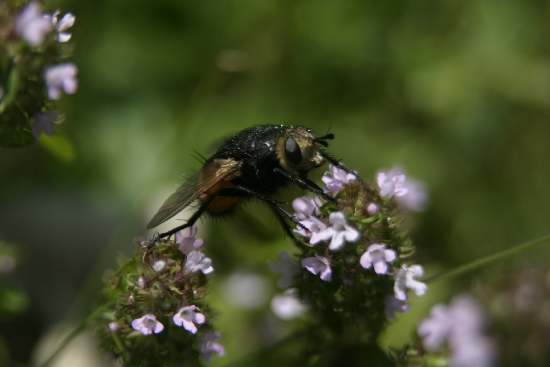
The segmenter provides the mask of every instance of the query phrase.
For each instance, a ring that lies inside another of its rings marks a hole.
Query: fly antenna
[[[327,140],[333,140],[335,136],[334,135],[333,133],[329,133],[322,136],[318,137],[314,139],[315,142],[320,144],[325,147],[328,147],[328,143]]]

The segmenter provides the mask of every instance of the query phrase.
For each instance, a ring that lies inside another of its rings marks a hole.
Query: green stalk
[[[88,323],[88,319],[84,319],[66,336],[55,350],[39,367],[46,367],[52,363],[71,341],[83,331],[84,331]]]
[[[474,260],[450,270],[437,274],[431,276],[426,279],[426,282],[431,283],[456,277],[484,267],[484,266],[492,263],[520,253],[550,240],[550,233],[536,239],[528,241],[482,258]]]
[[[65,348],[69,345],[72,340],[88,327],[90,323],[94,321],[97,316],[104,311],[106,305],[100,305],[92,312],[85,318],[81,320],[77,326],[66,336],[63,339],[59,345],[49,357],[43,362],[38,367],[46,367],[52,363]]]

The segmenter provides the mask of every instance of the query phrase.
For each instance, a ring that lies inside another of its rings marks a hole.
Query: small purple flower
[[[388,199],[395,197],[396,201],[404,208],[415,211],[420,211],[424,209],[427,203],[427,196],[425,188],[423,184],[414,180],[408,179],[403,171],[398,168],[394,168],[388,171],[379,171],[377,175],[377,183],[379,187],[381,196]]]
[[[449,367],[489,367],[496,366],[496,349],[493,341],[489,338],[482,335],[475,336],[477,337],[472,336],[468,341],[464,340],[462,344],[451,345],[452,352],[449,362]]]
[[[421,296],[425,294],[427,290],[427,286],[426,284],[415,279],[415,278],[423,276],[423,270],[422,266],[418,265],[406,266],[408,265],[402,265],[396,276],[394,287],[395,298],[402,301],[407,301],[407,289],[411,289],[417,296]]]
[[[479,304],[471,297],[467,295],[461,295],[454,298],[452,302],[449,306],[449,309],[455,324],[453,336],[456,339],[464,339],[473,334],[480,334],[485,325],[485,317]]]
[[[42,12],[39,2],[33,1],[26,6],[16,18],[15,29],[16,33],[32,46],[39,46],[44,40],[47,34],[51,31],[52,27],[50,20]]]
[[[446,306],[438,304],[433,307],[431,311],[430,316],[421,322],[418,328],[418,334],[423,340],[423,344],[426,350],[433,352],[437,351],[446,341],[451,331],[453,323],[452,317],[450,315]]]
[[[164,330],[164,325],[157,320],[155,315],[151,314],[146,314],[140,318],[134,319],[131,323],[132,328],[137,331],[144,335],[158,334]]]
[[[143,289],[146,287],[146,282],[144,277],[140,276],[137,281],[137,284],[138,288]]]
[[[372,216],[378,214],[380,208],[379,207],[376,203],[369,203],[367,206],[367,213]]]
[[[158,260],[154,262],[152,266],[153,270],[158,273],[159,272],[161,272],[166,266],[166,261],[164,260]]]
[[[388,270],[388,265],[386,264],[393,262],[396,258],[396,252],[391,249],[386,249],[386,245],[382,243],[378,244],[373,244],[368,247],[367,251],[364,252],[360,259],[361,266],[365,269],[374,268],[375,273],[380,274],[386,274]]]
[[[384,308],[386,318],[389,320],[393,320],[395,317],[397,313],[402,313],[407,312],[409,308],[408,304],[404,301],[399,300],[397,299],[393,296],[388,296],[385,300],[385,310]]]
[[[117,332],[118,331],[120,327],[118,323],[113,321],[108,324],[108,330],[113,333]]]
[[[329,217],[329,223],[332,225],[319,233],[318,232],[318,237],[324,240],[325,239],[331,238],[331,241],[329,245],[329,249],[333,251],[339,250],[343,247],[346,242],[356,242],[359,238],[359,232],[354,228],[348,224],[344,215],[342,212],[332,212]]]
[[[407,194],[408,190],[405,184],[406,180],[406,176],[403,171],[398,168],[394,168],[388,171],[379,171],[376,178],[380,191],[380,195],[385,198],[391,198],[395,196],[399,197]]]
[[[322,205],[320,197],[309,197],[305,196],[303,197],[299,197],[293,200],[292,206],[296,214],[296,218],[299,220],[305,220],[311,216],[315,216],[319,214],[321,205]]]
[[[216,355],[222,358],[225,354],[225,350],[222,344],[219,343],[220,335],[218,332],[208,331],[201,336],[199,350],[202,358],[208,362],[211,360],[212,356]]]
[[[50,136],[54,131],[54,126],[59,117],[58,112],[54,111],[47,111],[45,112],[40,112],[35,114],[32,121],[32,131],[35,138],[38,139],[42,132]]]
[[[72,27],[75,23],[76,19],[74,15],[70,12],[65,14],[61,19],[59,19],[60,11],[56,10],[51,16],[47,16],[52,25],[55,29],[57,33],[57,41],[61,43],[66,43],[72,38],[72,34],[66,31]]]
[[[449,306],[437,305],[433,307],[429,317],[422,321],[418,328],[418,333],[421,338],[425,349],[434,353],[446,344],[450,350],[450,356],[449,367],[489,367],[495,365],[495,350],[493,342],[483,334],[485,316],[480,307],[471,297],[462,295],[455,298]]]
[[[198,307],[194,305],[191,305],[180,308],[177,313],[173,317],[173,321],[175,325],[182,327],[189,332],[194,334],[198,331],[197,326],[205,323],[206,319],[205,315],[201,313]]]
[[[406,209],[418,212],[424,210],[427,204],[428,199],[425,186],[421,182],[409,179],[406,183],[407,194],[396,198],[396,200],[400,205]]]
[[[338,194],[344,187],[344,186],[357,179],[356,175],[350,173],[343,169],[333,165],[329,165],[329,171],[324,174],[322,180],[325,185],[325,191],[333,195]]]
[[[271,309],[274,314],[281,319],[286,320],[290,320],[296,318],[300,316],[305,312],[307,308],[300,300],[297,295],[296,289],[288,289],[282,294],[277,295],[272,298],[271,305]]]
[[[233,305],[245,309],[256,309],[264,305],[268,297],[268,288],[265,278],[257,274],[244,272],[238,272],[230,275],[224,283],[223,288],[224,297]]]
[[[75,65],[71,63],[66,63],[48,67],[44,74],[45,81],[48,89],[48,97],[53,100],[58,100],[63,92],[67,94],[75,94],[78,86],[78,83],[76,77],[77,73],[77,69]]]
[[[286,252],[280,252],[277,260],[270,263],[269,266],[272,271],[280,274],[280,278],[277,282],[277,286],[282,289],[288,288],[293,284],[294,278],[300,271],[300,267],[298,263],[291,255]]]
[[[330,281],[332,277],[332,271],[329,260],[325,257],[321,256],[313,256],[315,257],[310,257],[302,259],[302,266],[308,270],[311,273],[315,275],[319,275],[321,280],[326,281]]]
[[[313,246],[330,239],[332,235],[332,231],[327,232],[327,225],[319,219],[313,216],[311,216],[306,219],[299,221],[302,226],[297,226],[294,230],[294,232],[302,236],[310,239],[309,244]]]
[[[186,228],[176,233],[176,241],[179,245],[179,248],[182,253],[187,255],[192,251],[197,250],[203,247],[204,243],[203,239],[197,238],[198,228],[195,224],[194,226]]]
[[[197,251],[192,251],[187,255],[186,262],[184,268],[186,273],[194,273],[200,271],[205,275],[213,272],[214,270],[211,259],[205,256],[203,252]]]

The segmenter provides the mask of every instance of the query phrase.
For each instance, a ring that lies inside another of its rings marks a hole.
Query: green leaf
[[[39,143],[48,151],[57,158],[61,160],[67,162],[72,162],[75,158],[75,153],[74,148],[71,142],[65,137],[61,135],[51,135],[41,134],[39,138]]]
[[[14,100],[17,94],[18,89],[19,85],[19,76],[18,72],[16,68],[12,67],[8,75],[6,82],[5,88],[4,95],[0,100],[0,114],[2,114],[5,110]]]
[[[0,314],[11,314],[11,315],[19,313],[25,310],[28,305],[29,301],[27,296],[20,291],[16,290],[0,290]]]

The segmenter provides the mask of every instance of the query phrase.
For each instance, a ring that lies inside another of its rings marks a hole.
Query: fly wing
[[[216,189],[224,180],[228,180],[239,175],[240,173],[241,162],[231,159],[215,159],[209,163],[197,174],[187,179],[171,196],[167,198],[158,211],[147,225],[148,229],[156,227],[174,216],[194,201],[204,196],[208,196],[216,193]]]
[[[147,225],[147,228],[150,229],[155,227],[166,221],[174,216],[198,198],[197,184],[198,178],[197,174],[190,177],[171,195],[164,201],[160,208]]]

